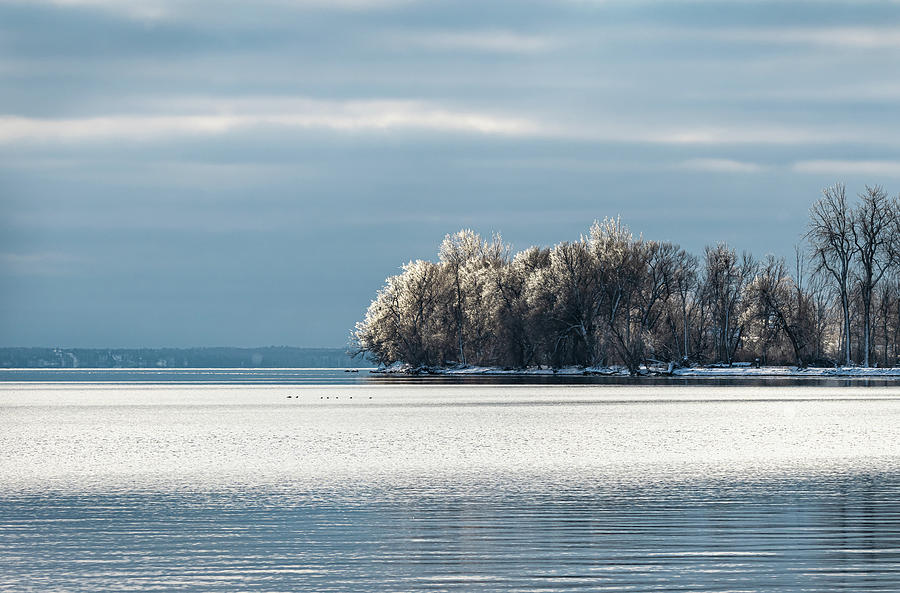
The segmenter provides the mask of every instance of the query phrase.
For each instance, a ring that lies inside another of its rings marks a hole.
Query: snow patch
[[[796,377],[823,378],[837,377],[880,378],[900,378],[900,367],[886,368],[840,367],[817,368],[779,367],[774,366],[754,367],[744,364],[738,363],[732,366],[717,366],[672,368],[672,364],[667,366],[641,367],[641,374],[652,376],[697,377],[766,378]],[[460,365],[449,367],[414,366],[407,363],[399,362],[371,371],[376,374],[463,376],[483,375],[530,376],[629,376],[628,368],[616,366],[574,367],[552,368],[548,367],[510,368],[487,366]]]

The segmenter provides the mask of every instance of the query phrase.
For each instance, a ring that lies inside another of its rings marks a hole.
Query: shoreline
[[[625,367],[566,367],[554,369],[547,367],[534,367],[519,369],[489,366],[417,367],[400,363],[396,363],[387,367],[371,370],[371,374],[387,376],[538,376],[588,376],[678,378],[856,378],[900,379],[900,367],[871,368],[857,367],[810,367],[802,369],[795,366],[772,366],[752,367],[748,365],[732,366],[685,367],[669,369],[662,367],[644,368],[639,375],[631,375]]]

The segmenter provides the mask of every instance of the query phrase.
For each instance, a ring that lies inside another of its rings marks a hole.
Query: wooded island
[[[549,247],[531,247],[514,255],[498,234],[486,240],[469,229],[447,236],[441,244],[438,262],[418,260],[405,264],[401,274],[390,277],[350,336],[355,348],[380,365],[405,362],[415,367],[473,365],[512,368],[622,365],[635,375],[648,363],[701,364],[751,362],[764,364],[896,366],[900,333],[900,196],[890,197],[881,186],[868,186],[854,199],[848,199],[844,184],[828,187],[811,209],[808,227],[790,265],[771,254],[759,259],[748,253],[739,254],[725,243],[707,246],[699,258],[675,244],[636,237],[618,218],[594,223],[585,237]]]

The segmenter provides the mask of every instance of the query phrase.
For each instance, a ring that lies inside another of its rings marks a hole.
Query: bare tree
[[[872,300],[874,289],[889,267],[891,256],[891,228],[895,223],[897,215],[887,194],[880,186],[866,186],[864,193],[859,194],[861,202],[853,211],[853,217],[851,229],[857,257],[860,265],[858,275],[859,288],[863,311],[863,359],[865,368],[869,366],[872,343]]]
[[[597,312],[602,294],[600,290],[600,280],[595,259],[585,241],[559,243],[550,250],[548,266],[538,272],[530,284],[529,299],[531,305],[542,311],[548,322],[548,343],[550,363],[557,367],[567,363],[582,365],[588,365],[594,361],[597,332],[596,328]]]
[[[787,337],[794,352],[795,360],[798,367],[804,367],[806,360],[805,356],[811,332],[811,327],[813,320],[809,314],[809,304],[800,286],[786,272],[784,261],[769,254],[762,265],[758,275],[754,279],[749,288],[756,305],[756,317],[765,323],[774,322],[774,326]]]
[[[876,304],[873,308],[881,330],[883,347],[881,361],[883,365],[893,365],[893,358],[891,353],[892,343],[892,336],[894,339],[893,350],[896,351],[896,341],[897,325],[894,315],[900,296],[900,281],[896,277],[884,279],[876,291]],[[873,343],[873,352],[877,353],[877,345]],[[893,324],[893,333],[890,331]],[[873,335],[873,342],[876,341]]]
[[[833,280],[840,298],[843,315],[843,349],[845,364],[851,365],[850,334],[850,285],[852,266],[857,248],[854,241],[853,222],[853,214],[847,202],[845,186],[839,183],[823,190],[823,196],[811,207],[809,227],[806,236],[810,243],[817,271],[830,276]]]
[[[731,363],[743,336],[744,327],[741,321],[741,300],[746,284],[751,281],[755,273],[756,265],[751,255],[745,252],[739,259],[734,250],[724,243],[720,243],[714,247],[707,247],[705,251],[705,275],[703,288],[712,306],[715,331],[715,355],[718,362]]]
[[[681,314],[683,341],[681,352],[682,360],[687,360],[690,355],[689,346],[689,337],[690,333],[688,309],[691,298],[697,283],[697,258],[681,249],[676,255],[672,277],[673,291],[677,296]]]
[[[655,357],[666,356],[658,348],[653,338],[660,320],[668,308],[677,286],[678,265],[685,254],[677,245],[667,242],[648,241],[643,243],[644,256],[641,267],[636,270],[639,275],[635,301],[635,311],[637,315],[639,334],[632,347],[631,358],[643,361],[647,355],[645,351],[648,347]]]

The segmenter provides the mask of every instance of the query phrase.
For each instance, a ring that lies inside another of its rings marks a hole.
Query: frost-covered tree
[[[504,245],[499,235],[495,235],[490,241],[485,241],[474,231],[467,229],[446,236],[441,245],[439,253],[440,263],[451,287],[450,303],[456,339],[458,362],[466,365],[469,354],[480,358],[492,331],[491,321],[487,316],[489,309],[486,299],[490,301],[490,294],[485,292],[490,289],[490,269],[506,265],[508,258],[508,247]]]
[[[642,335],[636,335],[634,304],[645,280],[649,250],[641,238],[635,239],[629,229],[618,219],[606,219],[601,223],[595,222],[591,229],[589,241],[590,249],[596,260],[599,277],[600,296],[597,311],[612,345],[621,360],[634,372],[643,353]]]
[[[380,290],[368,309],[364,321],[357,323],[351,339],[359,352],[367,352],[377,363],[388,364],[401,361],[416,365],[440,364],[441,344],[445,330],[437,315],[446,291],[439,266],[428,261],[418,260],[404,265],[402,273],[388,278],[384,287]]]
[[[783,260],[768,256],[760,265],[747,253],[740,255],[725,243],[707,247],[699,260],[676,245],[637,237],[617,218],[594,223],[586,236],[548,248],[533,247],[514,255],[498,234],[485,239],[469,229],[446,236],[440,246],[438,262],[416,261],[406,264],[400,274],[388,278],[351,336],[357,348],[378,363],[406,362],[415,365],[485,364],[518,367],[534,365],[624,365],[634,374],[652,362],[724,362],[757,358],[801,365],[831,361],[836,354],[848,364],[854,350],[867,365],[871,358],[894,364],[900,351],[900,198],[889,198],[879,186],[867,187],[856,207],[848,203],[843,184],[826,188],[811,210],[807,234],[812,265],[807,267],[803,249],[796,249],[794,277],[789,274]]]

